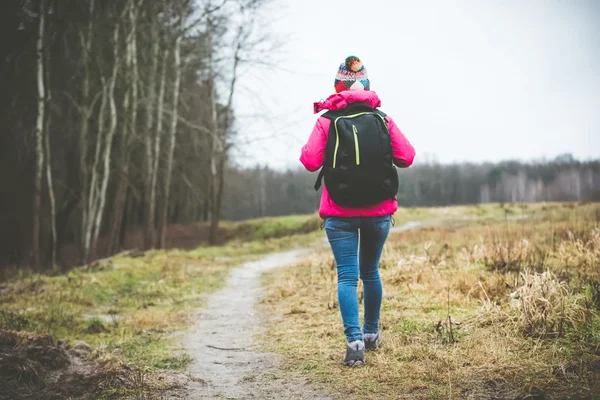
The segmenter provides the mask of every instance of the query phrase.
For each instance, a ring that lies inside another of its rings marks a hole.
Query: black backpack
[[[326,112],[323,117],[331,120],[326,147],[325,161],[315,184],[315,190],[319,190],[323,177],[331,199],[337,204],[343,207],[358,208],[373,205],[396,196],[398,191],[398,177],[396,169],[393,163],[393,155],[390,135],[386,118],[386,114],[363,103],[354,103],[344,109]]]

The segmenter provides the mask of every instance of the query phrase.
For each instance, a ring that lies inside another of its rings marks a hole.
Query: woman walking
[[[319,117],[307,143],[302,149],[300,160],[308,171],[312,172],[322,168],[314,188],[319,189],[323,177],[325,182],[322,193],[319,210],[336,263],[338,280],[338,298],[347,344],[344,364],[348,366],[359,366],[365,363],[365,350],[376,350],[381,338],[379,323],[382,294],[382,287],[378,269],[382,250],[390,229],[392,215],[397,209],[398,178],[395,166],[405,168],[412,164],[415,154],[414,149],[390,117],[378,109],[382,103],[376,93],[371,91],[367,71],[358,57],[350,56],[340,66],[334,83],[336,92],[324,101],[314,105],[314,111],[329,110]],[[363,283],[364,291],[364,320],[362,329],[360,325],[357,286],[359,276]]]

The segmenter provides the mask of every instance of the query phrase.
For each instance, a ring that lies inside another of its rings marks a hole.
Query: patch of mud
[[[69,397],[75,398],[89,395],[97,382],[93,364],[89,359],[91,349],[85,343],[79,343],[72,348],[61,342],[55,342],[52,337],[48,335],[9,331],[0,331],[0,399],[55,399]]]
[[[72,347],[60,341],[56,342],[50,335],[23,332],[0,330],[0,400],[94,399],[106,392],[140,394],[150,393],[158,395],[183,387],[188,380],[184,375],[168,374],[147,374],[133,367],[123,364],[118,357],[112,357],[107,353],[99,360],[96,352],[86,343],[77,341]]]
[[[182,338],[182,345],[193,360],[189,370],[189,382],[185,391],[172,394],[169,398],[200,399],[309,399],[324,400],[330,398],[304,379],[292,379],[285,377],[278,367],[277,357],[273,354],[261,352],[254,343],[253,336],[257,334],[262,320],[256,308],[261,292],[261,275],[268,270],[300,261],[310,251],[305,249],[273,254],[258,261],[245,264],[233,270],[227,281],[225,288],[209,296],[206,307],[197,314],[195,327]]]

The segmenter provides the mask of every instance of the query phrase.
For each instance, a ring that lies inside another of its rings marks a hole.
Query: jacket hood
[[[325,109],[333,111],[346,108],[349,105],[353,103],[364,103],[373,108],[379,107],[381,106],[381,102],[378,96],[374,91],[358,90],[347,90],[329,96],[325,101],[314,103],[314,110],[315,114]]]

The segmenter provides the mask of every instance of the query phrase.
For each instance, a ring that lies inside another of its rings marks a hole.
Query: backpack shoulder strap
[[[338,110],[332,111],[330,110],[320,116],[329,120],[333,124],[336,119],[341,116],[345,115],[345,110]],[[325,166],[323,166],[320,170],[314,186],[315,191],[318,191],[322,185],[322,181],[324,176]],[[328,134],[328,143],[330,140],[331,136]],[[327,163],[327,155],[325,161]],[[328,149],[331,146],[327,146]],[[330,125],[331,130],[332,125]]]
[[[317,191],[321,188],[322,184],[322,180],[324,176],[324,167],[321,167],[316,181],[314,185],[315,192],[316,191]]]
[[[374,109],[373,112],[381,117],[384,123],[386,130],[389,132],[388,120],[386,119],[387,115],[387,114],[382,111],[378,109]]]
[[[350,115],[359,112],[374,112],[384,117],[387,115],[378,109],[374,109],[367,105],[363,103],[353,103],[343,109],[335,110],[330,110],[320,116],[321,117],[331,120],[335,120],[337,117]]]
[[[337,110],[333,111],[328,111],[320,116],[321,117],[331,120],[335,120],[338,117],[344,115],[344,114],[343,110]]]
[[[374,109],[373,111],[381,116],[385,118],[388,115],[382,111],[378,109]]]

